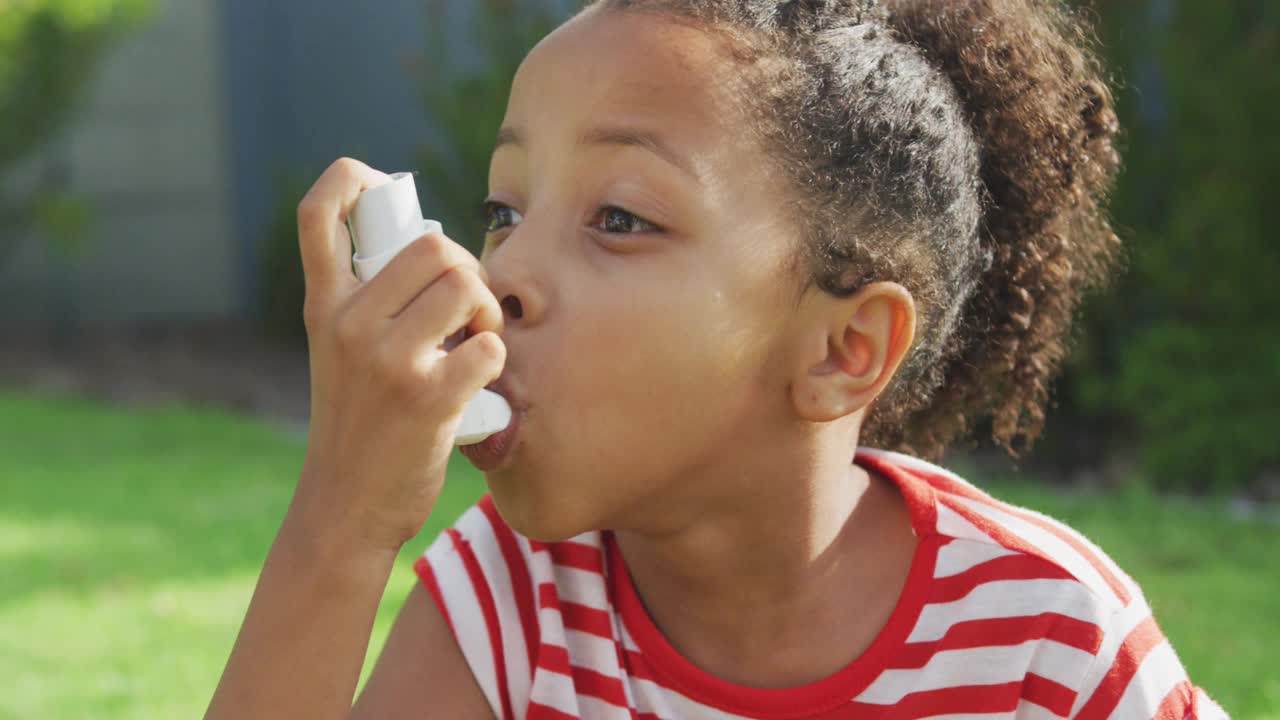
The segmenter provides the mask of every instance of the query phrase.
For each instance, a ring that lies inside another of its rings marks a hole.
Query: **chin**
[[[592,530],[601,529],[593,521],[595,515],[589,506],[567,501],[566,497],[553,493],[544,493],[537,490],[548,485],[512,469],[484,473],[485,480],[498,513],[512,530],[532,540],[549,543],[563,541]]]

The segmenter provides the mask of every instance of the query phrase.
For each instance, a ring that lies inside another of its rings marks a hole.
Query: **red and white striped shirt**
[[[908,503],[918,546],[904,591],[886,626],[865,652],[830,677],[798,688],[762,689],[729,684],[692,664],[668,643],[644,610],[610,531],[594,531],[556,544],[531,541],[508,528],[487,495],[435,540],[414,567],[444,614],[496,717],[502,720],[748,718],[776,720],[855,718],[906,720],[917,718],[981,719],[1226,718],[1226,714],[1191,683],[1135,583],[1098,548],[1074,530],[1043,515],[997,501],[949,471],[905,454],[859,447],[854,462],[895,481]]]

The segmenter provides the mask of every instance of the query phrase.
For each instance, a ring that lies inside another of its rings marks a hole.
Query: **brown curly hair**
[[[1104,286],[1121,260],[1121,245],[1105,214],[1105,201],[1119,166],[1112,95],[1092,47],[1092,34],[1077,12],[1050,0],[590,0],[583,9],[650,12],[721,35],[743,71],[745,116],[794,188],[793,214],[805,240],[796,257],[806,267],[806,284],[843,297],[878,279],[901,283],[917,302],[918,327],[914,347],[865,420],[860,442],[939,460],[949,445],[989,417],[995,442],[1017,458],[1042,431],[1051,383],[1066,352],[1074,313],[1086,292]]]

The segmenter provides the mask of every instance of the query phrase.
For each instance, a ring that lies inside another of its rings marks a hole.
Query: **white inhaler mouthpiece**
[[[353,263],[361,283],[370,281],[403,248],[422,235],[432,232],[442,232],[441,223],[423,219],[412,173],[403,172],[391,175],[391,181],[361,193],[347,221],[355,248]],[[507,427],[512,417],[511,408],[503,396],[482,388],[467,404],[454,439],[454,445],[468,445],[478,443]]]

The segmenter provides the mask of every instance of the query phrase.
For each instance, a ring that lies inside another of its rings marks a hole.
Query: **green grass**
[[[244,613],[258,571],[285,508],[303,456],[303,442],[263,424],[220,412],[175,408],[123,411],[81,400],[0,391],[0,649],[0,718],[199,718],[216,683]],[[1101,544],[1144,586],[1162,625],[1194,677],[1238,718],[1280,719],[1280,674],[1274,661],[1280,638],[1280,528],[1234,521],[1219,511],[1158,499],[1140,492],[1103,497],[1059,496],[1033,487],[1001,484],[995,492],[1067,520]],[[376,624],[367,667],[380,648],[397,609],[414,582],[411,561],[485,489],[467,461],[457,458],[444,494],[426,529],[405,549],[392,576]]]

